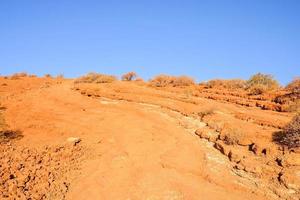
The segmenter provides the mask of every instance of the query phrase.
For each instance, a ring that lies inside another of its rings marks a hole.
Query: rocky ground
[[[300,153],[296,150],[291,151],[276,143],[276,134],[280,133],[282,127],[291,120],[293,113],[281,112],[280,105],[269,100],[250,98],[225,92],[219,93],[210,90],[191,87],[179,88],[153,88],[142,82],[116,82],[108,84],[74,84],[72,80],[49,78],[25,77],[14,80],[0,78],[0,84],[2,127],[0,163],[0,193],[2,199],[215,199],[300,199]],[[9,133],[2,130],[14,131]],[[74,140],[79,137],[80,141]]]

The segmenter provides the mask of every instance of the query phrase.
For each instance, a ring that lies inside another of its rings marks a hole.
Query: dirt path
[[[91,151],[88,159],[81,163],[80,175],[74,177],[66,197],[68,199],[129,199],[133,200],[148,199],[254,199],[265,199],[262,195],[255,191],[256,187],[246,182],[232,172],[228,159],[213,148],[209,142],[200,140],[193,132],[199,124],[176,113],[155,106],[119,101],[106,101],[81,95],[75,91],[71,90],[71,81],[27,91],[19,95],[9,97],[6,102],[6,120],[10,127],[21,130],[25,136],[18,144],[35,147],[65,143],[67,137],[78,137],[82,139],[82,144],[89,147]]]

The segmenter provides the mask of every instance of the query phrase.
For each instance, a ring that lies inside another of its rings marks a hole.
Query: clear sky
[[[147,79],[157,74],[164,73],[175,75],[190,75],[199,81],[215,78],[247,78],[252,74],[258,72],[272,74],[283,84],[287,83],[294,77],[300,75],[300,0],[192,0],[139,0],[135,1],[127,0],[114,1],[88,0],[0,0],[0,74],[7,74],[20,71],[42,75],[49,72],[54,75],[62,73],[67,77],[75,77],[91,71],[119,75],[128,71],[135,71],[143,78]]]

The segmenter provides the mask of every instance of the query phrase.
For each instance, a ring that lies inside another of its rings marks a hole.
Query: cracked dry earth
[[[154,89],[147,86],[131,83],[101,84],[90,84],[74,85],[72,80],[60,80],[48,78],[21,78],[17,80],[9,80],[1,78],[0,90],[2,111],[7,127],[11,130],[19,130],[23,137],[1,142],[0,170],[1,179],[0,191],[1,199],[91,199],[158,200],[240,199],[299,199],[298,180],[290,177],[298,166],[293,162],[292,166],[286,164],[283,150],[275,144],[265,147],[266,142],[279,124],[285,124],[291,118],[291,114],[281,114],[271,111],[264,111],[254,108],[245,108],[199,97],[183,98],[179,93]],[[252,135],[262,130],[262,135],[253,137],[246,134],[243,144],[228,145],[222,140],[225,128],[233,124],[246,128],[252,127]],[[214,108],[213,112],[205,116],[194,113],[204,112],[208,108]],[[274,125],[260,116],[262,112],[276,124]],[[81,138],[80,142],[68,141],[68,138]],[[241,120],[241,115],[251,117],[250,121]],[[257,125],[259,120],[268,126]]]

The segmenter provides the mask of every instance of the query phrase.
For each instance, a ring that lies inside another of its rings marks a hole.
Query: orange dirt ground
[[[161,200],[240,199],[300,199],[300,152],[287,150],[273,141],[277,132],[294,117],[292,113],[272,111],[277,109],[264,110],[261,104],[263,100],[242,98],[242,95],[229,95],[226,91],[221,94],[211,89],[195,89],[195,86],[180,88],[153,88],[142,82],[118,82],[99,84],[74,84],[73,80],[53,78],[24,77],[13,80],[0,76],[0,114],[3,118],[2,126],[12,132],[6,131],[0,145],[0,199],[88,199]]]

